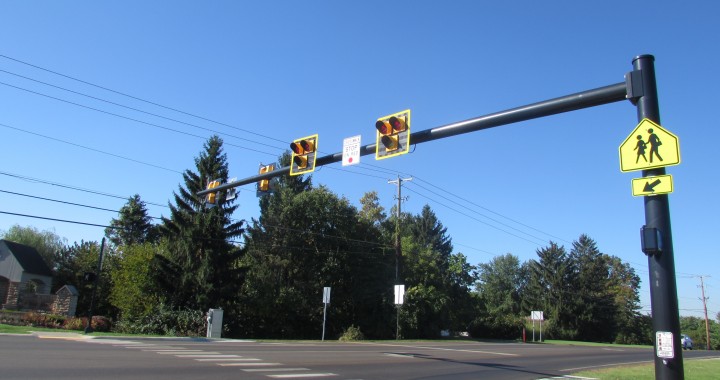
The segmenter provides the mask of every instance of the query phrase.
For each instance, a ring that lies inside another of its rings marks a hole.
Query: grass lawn
[[[603,380],[627,379],[640,380],[655,380],[654,364],[650,363],[648,364],[617,367],[586,371],[579,372],[572,375],[582,377],[593,378]],[[686,359],[683,361],[685,378],[696,380],[710,380],[717,379],[720,372],[720,359],[696,359],[690,360]]]
[[[84,334],[84,330],[70,330],[51,328],[47,328],[27,326],[19,326],[3,324],[0,324],[0,334],[30,334],[33,332],[42,332],[65,333],[71,333]],[[124,336],[129,334],[123,334],[107,332],[93,332],[92,335],[97,336]]]

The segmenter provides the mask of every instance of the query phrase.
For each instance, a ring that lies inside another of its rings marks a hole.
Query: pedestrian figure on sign
[[[663,144],[662,143],[659,138],[654,132],[654,131],[651,127],[649,130],[648,128],[649,137],[648,142],[650,145],[650,163],[654,162],[653,161],[653,155],[657,155],[658,159],[663,162],[663,160],[658,150],[659,146]]]
[[[647,163],[647,157],[646,159],[645,153],[647,145],[642,139],[642,135],[638,135],[637,138],[638,141],[634,150],[637,150],[637,154],[636,163],[638,163],[640,157],[642,156],[642,157]]]

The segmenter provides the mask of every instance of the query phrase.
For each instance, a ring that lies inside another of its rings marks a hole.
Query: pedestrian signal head
[[[292,151],[292,155],[290,173],[291,176],[313,172],[315,168],[315,163],[317,156],[318,134],[313,135],[293,141],[290,145]]]
[[[376,142],[376,159],[382,159],[391,157],[409,152],[410,136],[410,109],[405,111],[379,118],[376,122],[377,135]]]

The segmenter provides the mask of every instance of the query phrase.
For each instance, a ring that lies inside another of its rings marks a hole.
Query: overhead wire
[[[76,147],[103,154],[129,161],[152,167],[171,172],[181,174],[184,172],[157,165],[142,161],[94,148],[53,137],[15,127],[6,124],[0,123],[0,126],[6,128],[29,134],[47,139]]]
[[[130,198],[127,196],[122,196],[94,190],[82,188],[75,186],[68,185],[50,181],[7,172],[0,171],[0,175],[3,175],[27,181],[41,183],[68,189],[85,192],[108,197],[126,200]],[[169,205],[145,201],[146,204],[162,207],[169,208]]]
[[[202,120],[210,122],[215,124],[224,126],[251,134],[255,135],[286,144],[286,141],[277,139],[272,137],[261,134],[257,132],[244,129],[228,124],[220,122],[201,116],[180,110],[154,102],[131,95],[105,87],[61,73],[8,56],[0,54],[0,57],[10,60],[47,72],[91,86],[113,93],[162,108],[176,112]]]
[[[74,102],[32,90],[27,89],[0,81],[0,84],[34,94],[52,99],[69,104],[94,111],[127,120],[146,125],[151,127],[165,130],[180,134],[207,140],[207,136],[202,136],[161,125],[144,121],[138,119],[93,107]],[[227,145],[268,155],[277,156],[277,154],[263,151],[232,143],[226,142]],[[201,127],[198,128],[214,132],[213,130]]]
[[[0,192],[19,196],[48,201],[75,206],[99,210],[104,211],[120,213],[119,210],[110,209],[94,206],[77,203],[55,199],[26,194],[5,190],[0,189]],[[163,218],[149,216],[150,218],[155,219],[161,219]]]

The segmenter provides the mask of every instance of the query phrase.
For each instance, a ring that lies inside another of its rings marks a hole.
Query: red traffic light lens
[[[396,132],[400,132],[405,130],[406,129],[406,125],[405,120],[402,119],[394,116],[389,119],[389,124],[393,126],[392,127]]]
[[[313,140],[302,140],[301,139],[300,144],[304,151],[304,153],[310,153],[314,152],[315,149],[314,142]]]
[[[299,142],[294,142],[290,144],[290,146],[291,150],[296,154],[303,154],[304,152],[304,150],[302,146]]]
[[[376,122],[376,129],[383,135],[387,135],[391,133],[392,133],[392,128],[390,124],[386,121],[384,121],[380,120]]]

